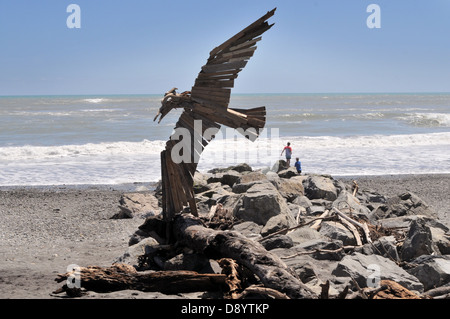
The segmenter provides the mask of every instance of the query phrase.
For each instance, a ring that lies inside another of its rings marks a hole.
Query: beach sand
[[[110,219],[118,210],[120,196],[127,191],[105,187],[93,187],[78,188],[56,187],[0,189],[0,298],[25,299],[38,299],[61,298],[63,294],[56,296],[51,293],[62,285],[54,281],[58,273],[65,273],[69,265],[90,266],[88,265],[109,266],[127,250],[129,238],[145,220],[141,218],[125,219]],[[432,207],[438,214],[440,221],[449,227],[450,223],[450,175],[441,174],[437,175],[373,176],[337,178],[346,182],[357,181],[361,189],[369,188],[383,195],[396,195],[408,191],[414,192]],[[166,298],[162,295],[138,292],[124,291],[110,294],[101,294],[89,293],[87,298]]]

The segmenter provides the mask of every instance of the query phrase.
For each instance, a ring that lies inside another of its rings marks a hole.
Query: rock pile
[[[357,295],[364,298],[366,289],[382,291],[381,287],[392,287],[391,282],[398,284],[415,297],[435,296],[448,297],[450,293],[450,241],[449,228],[436,219],[436,215],[428,205],[413,193],[383,195],[367,189],[358,189],[356,183],[348,184],[326,175],[299,175],[292,169],[283,169],[283,162],[271,169],[255,171],[245,164],[223,169],[215,169],[203,174],[196,172],[194,185],[199,212],[206,224],[221,213],[215,225],[221,224],[223,229],[238,232],[246,237],[263,245],[267,251],[279,257],[301,280],[306,286],[318,296],[324,293],[324,287],[328,287],[325,295],[336,297],[349,288],[348,296]],[[150,216],[132,237],[127,253],[116,261],[131,264],[139,270],[155,269],[160,270],[191,270],[200,272],[221,273],[222,269],[218,262],[202,253],[186,250],[174,255],[167,250],[163,240],[165,228],[157,212]],[[157,188],[155,196],[159,196]],[[146,259],[142,256],[152,256]]]

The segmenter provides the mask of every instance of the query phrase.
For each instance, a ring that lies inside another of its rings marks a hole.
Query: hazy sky
[[[255,54],[236,80],[233,93],[309,93],[332,92],[450,92],[450,0],[371,0],[288,0],[280,1],[258,0],[189,0],[156,1],[140,0],[38,0],[0,0],[0,95],[97,94],[161,94],[175,86],[182,90],[189,90],[212,49],[276,6],[278,12],[269,20],[276,25],[264,35]],[[370,4],[379,4],[381,28],[368,28],[367,19],[372,13],[366,11]],[[80,6],[80,28],[68,28],[67,18],[72,14],[66,10],[71,3]]]

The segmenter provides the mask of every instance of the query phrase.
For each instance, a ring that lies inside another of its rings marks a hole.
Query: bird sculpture
[[[172,221],[175,215],[188,208],[194,216],[198,216],[194,190],[194,176],[202,151],[211,141],[222,125],[236,129],[251,141],[256,140],[260,132],[264,128],[266,119],[266,111],[264,106],[250,109],[243,109],[229,108],[231,89],[234,85],[234,81],[253,55],[256,49],[256,43],[261,40],[261,35],[275,24],[268,24],[267,20],[275,14],[275,8],[212,50],[206,64],[201,69],[191,90],[178,94],[175,87],[167,92],[162,100],[162,104],[154,120],[159,119],[158,123],[173,109],[183,108],[183,110],[176,124],[174,132],[161,153],[162,209],[164,220],[168,222]],[[189,139],[180,131],[189,133]],[[183,139],[179,140],[181,134]]]

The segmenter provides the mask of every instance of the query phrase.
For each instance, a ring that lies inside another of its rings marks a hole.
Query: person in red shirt
[[[288,141],[287,146],[285,146],[280,155],[282,155],[284,151],[285,153],[285,154],[287,166],[288,168],[290,165],[290,161],[292,154],[292,148],[290,146],[290,141],[289,143]]]

